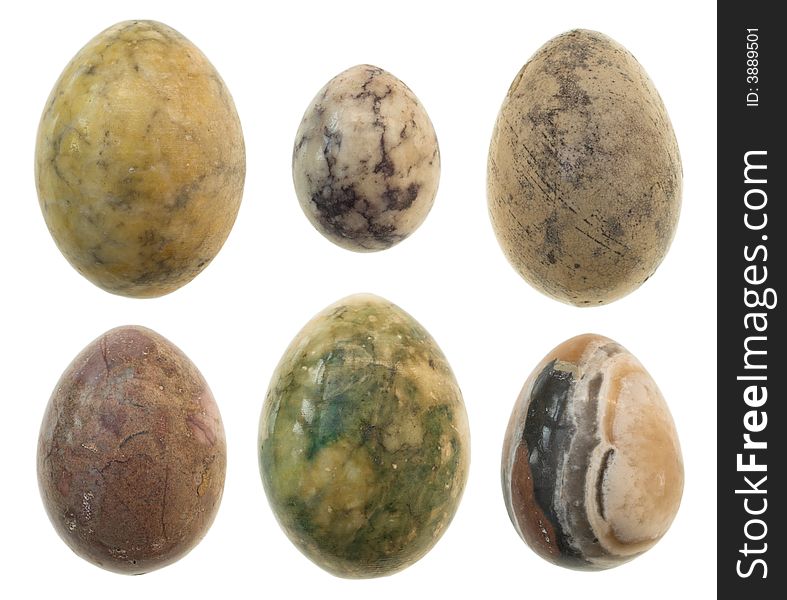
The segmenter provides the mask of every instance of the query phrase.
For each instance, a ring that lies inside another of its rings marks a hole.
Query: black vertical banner
[[[785,241],[787,237],[785,139],[784,114],[787,98],[783,76],[787,54],[776,3],[718,3],[718,325],[718,595],[725,597],[787,599],[787,534],[784,515],[787,510],[787,398],[783,304],[787,304]]]

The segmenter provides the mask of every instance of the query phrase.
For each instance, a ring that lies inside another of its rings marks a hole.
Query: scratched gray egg
[[[506,257],[523,278],[540,291],[560,301],[581,307],[613,302],[636,289],[653,274],[666,255],[677,227],[681,204],[682,168],[676,137],[661,98],[642,66],[629,51],[607,36],[594,31],[574,30],[554,38],[539,49],[518,73],[510,87],[497,118],[489,150],[487,187],[489,213],[494,230]]]
[[[358,65],[341,73],[329,81],[316,96],[306,110],[296,136],[292,167],[295,190],[302,209],[314,227],[328,239],[341,247],[360,252],[378,251],[392,247],[411,235],[424,221],[431,208],[437,191],[440,173],[440,155],[435,131],[425,110],[411,90],[401,81],[383,69],[368,65]]]

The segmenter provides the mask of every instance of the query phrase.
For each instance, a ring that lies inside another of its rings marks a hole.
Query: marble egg
[[[332,574],[348,578],[367,578],[388,575],[407,567],[425,555],[442,536],[458,508],[468,473],[470,452],[468,423],[462,396],[446,358],[428,332],[408,314],[390,302],[372,295],[354,295],[335,303],[314,317],[291,342],[273,376],[262,411],[259,432],[259,460],[263,484],[271,507],[287,536],[308,558]]]
[[[676,515],[682,495],[684,476],[680,445],[670,411],[653,379],[632,354],[615,342],[599,335],[587,334],[570,339],[552,350],[530,375],[516,402],[505,437],[502,460],[502,486],[508,513],[517,532],[536,553],[554,564],[578,570],[602,570],[625,563],[651,548],[664,535]]]
[[[554,38],[537,51],[516,76],[500,109],[489,149],[487,186],[489,214],[496,236],[508,260],[527,282],[554,299],[580,307],[611,303],[636,289],[654,273],[669,249],[677,224],[681,205],[682,167],[676,139],[662,100],[641,65],[625,48],[601,33],[577,29]]]
[[[245,148],[240,122],[233,101],[221,77],[202,52],[176,30],[154,21],[129,21],[116,24],[92,39],[68,64],[53,88],[39,124],[35,156],[35,175],[41,211],[58,248],[75,269],[94,284],[111,293],[142,298],[165,295],[188,283],[213,260],[228,236],[240,207],[245,175]]]
[[[425,219],[431,208],[437,191],[440,173],[440,157],[436,135],[428,115],[412,91],[401,81],[386,71],[370,65],[358,65],[339,74],[323,87],[306,110],[296,136],[292,165],[294,185],[302,209],[315,228],[327,238],[343,248],[360,252],[378,251],[392,247],[412,234]]]
[[[44,506],[57,533],[76,554],[103,569],[126,574],[141,574],[163,567],[183,557],[203,538],[215,518],[223,492],[226,463],[225,437],[220,414],[209,387],[193,363],[173,344],[148,328],[128,326],[110,330],[87,346],[66,369],[55,388],[45,412],[39,435],[37,461],[39,486]]]

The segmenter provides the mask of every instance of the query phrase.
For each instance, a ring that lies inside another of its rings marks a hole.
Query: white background
[[[3,412],[0,508],[0,595],[4,597],[110,598],[221,597],[421,598],[477,596],[615,598],[715,597],[716,497],[715,169],[716,115],[715,2],[662,1],[656,4],[582,1],[439,3],[401,1],[251,3],[106,2],[102,2],[13,3],[0,36],[3,126],[0,153],[4,191],[0,251],[3,266],[0,353]],[[409,311],[431,332],[449,358],[464,394],[472,432],[472,465],[463,501],[449,531],[426,557],[400,574],[376,580],[350,581],[331,577],[302,556],[281,532],[269,508],[259,479],[256,451],[258,417],[271,373],[290,340],[312,315],[344,295],[364,291],[380,294]],[[243,204],[228,242],[211,265],[189,285],[162,299],[136,300],[107,295],[76,273],[59,253],[41,217],[32,176],[36,127],[49,91],[66,63],[91,37],[117,21],[135,18],[159,19],[186,35],[211,59],[232,92],[244,128],[248,168]],[[640,290],[607,307],[580,309],[556,303],[529,287],[508,264],[498,246],[487,215],[485,183],[488,144],[499,106],[518,69],[548,38],[575,27],[601,30],[628,48],[645,67],[663,97],[679,140],[684,170],[683,209],[675,241],[658,271]],[[36,483],[35,454],[40,420],[56,380],[76,354],[103,331],[122,324],[144,324],[169,338],[189,355],[209,382],[222,412],[228,443],[228,468],[223,502],[213,527],[197,549],[171,567],[136,578],[107,573],[75,556],[56,535],[42,507]],[[498,479],[501,443],[510,412],[525,377],[548,350],[568,337],[594,331],[618,340],[638,357],[658,383],[671,408],[683,445],[687,481],[681,509],[670,531],[652,550],[627,565],[602,573],[573,572],[550,565],[525,547],[508,520]],[[340,249],[318,235],[301,212],[291,183],[291,148],[302,113],[316,92],[335,74],[357,63],[371,63],[389,70],[415,90],[434,123],[442,152],[442,176],[434,209],[418,231],[398,247],[365,256]]]

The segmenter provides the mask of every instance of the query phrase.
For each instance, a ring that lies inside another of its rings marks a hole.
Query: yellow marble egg
[[[198,48],[174,29],[155,21],[129,21],[116,24],[98,35],[76,54],[56,82],[41,117],[36,144],[35,175],[41,211],[59,249],[77,271],[107,292],[134,297],[155,297],[167,294],[189,282],[211,262],[226,241],[240,207],[245,176],[245,148],[240,122],[232,99],[220,75]]]

